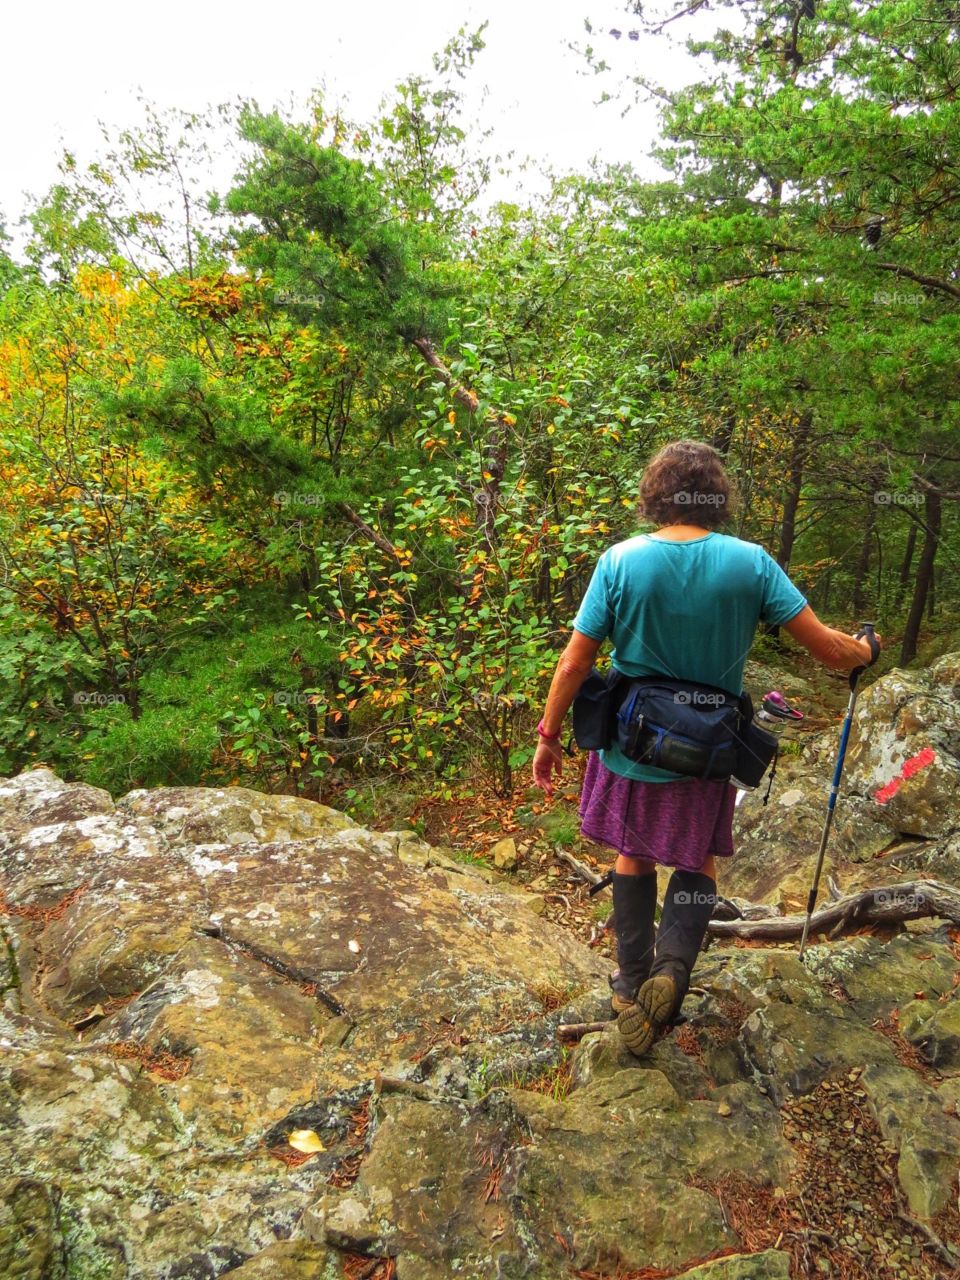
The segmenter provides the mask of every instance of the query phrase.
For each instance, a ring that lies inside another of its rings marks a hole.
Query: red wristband
[[[537,734],[543,739],[549,741],[556,741],[560,740],[561,735],[560,732],[553,735],[546,733],[543,726],[543,720],[541,719],[536,728]]]

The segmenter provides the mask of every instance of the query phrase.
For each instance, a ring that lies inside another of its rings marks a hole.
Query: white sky
[[[485,45],[466,88],[472,116],[495,131],[488,147],[530,156],[565,171],[584,168],[591,157],[628,162],[651,176],[657,167],[645,157],[656,134],[656,113],[645,105],[622,117],[617,103],[597,104],[602,85],[568,44],[592,42],[617,69],[644,68],[675,84],[692,77],[692,63],[681,47],[659,40],[654,47],[626,38],[634,23],[621,0],[420,0],[409,6],[386,0],[316,0],[312,5],[296,0],[169,0],[156,6],[117,0],[42,0],[31,5],[9,5],[2,20],[6,58],[0,85],[0,117],[8,123],[0,143],[0,212],[19,245],[16,224],[28,204],[25,193],[40,196],[57,180],[57,158],[66,145],[84,166],[104,150],[97,119],[112,127],[133,126],[143,119],[136,97],[138,87],[155,105],[202,111],[212,103],[253,96],[264,109],[325,85],[329,100],[340,101],[354,119],[369,120],[382,96],[404,75],[431,72],[431,58],[459,28],[489,19]],[[225,189],[230,172],[211,176],[210,185]],[[589,16],[597,34],[586,37],[584,17]],[[624,31],[619,42],[606,36],[612,26]]]

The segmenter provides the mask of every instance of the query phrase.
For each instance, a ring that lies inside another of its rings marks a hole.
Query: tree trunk
[[[898,600],[902,599],[910,582],[910,575],[917,537],[917,525],[911,521],[906,545],[899,575]]]
[[[341,712],[329,712],[325,715],[324,726],[324,736],[333,739],[347,739],[350,735],[350,713],[345,710]],[[316,716],[314,711],[314,726],[316,726]],[[314,735],[317,730],[313,728]]]
[[[833,566],[829,565],[822,576],[820,588],[819,607],[826,614],[830,609],[830,602],[832,590]]]
[[[882,599],[884,566],[883,559],[883,543],[878,529],[874,528],[874,533],[877,551],[876,562],[877,566],[875,591],[877,600]]]
[[[797,513],[802,489],[807,450],[812,428],[812,414],[805,410],[797,423],[790,460],[786,490],[783,502],[783,512],[776,560],[784,571],[788,570],[794,546]],[[779,636],[779,625],[766,627],[766,634],[775,638]]]
[[[711,445],[726,458],[732,441],[736,420],[734,414],[728,414],[713,434]]]
[[[925,529],[912,600],[903,638],[900,656],[900,665],[906,665],[916,656],[919,633],[925,606],[933,577],[934,565],[941,524],[941,494],[933,489],[927,489],[925,504]]]
[[[856,616],[860,616],[864,608],[864,587],[870,567],[872,545],[877,511],[877,504],[871,500],[868,505],[863,539],[856,569],[853,590],[853,611]]]
[[[777,563],[787,572],[792,555],[795,536],[796,518],[801,495],[807,451],[812,427],[812,414],[806,410],[801,416],[796,428],[790,462],[786,492],[784,498],[783,513],[777,557]]]

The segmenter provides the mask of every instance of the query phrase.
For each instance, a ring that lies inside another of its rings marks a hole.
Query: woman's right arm
[[[832,669],[847,672],[858,666],[869,664],[873,658],[869,643],[827,626],[820,621],[808,604],[791,620],[783,624],[785,630],[816,659]]]

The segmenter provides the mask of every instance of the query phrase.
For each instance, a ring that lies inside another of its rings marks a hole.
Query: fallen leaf
[[[325,1149],[319,1137],[315,1131],[308,1129],[292,1131],[289,1135],[288,1140],[289,1145],[298,1151],[309,1154],[323,1152]]]

